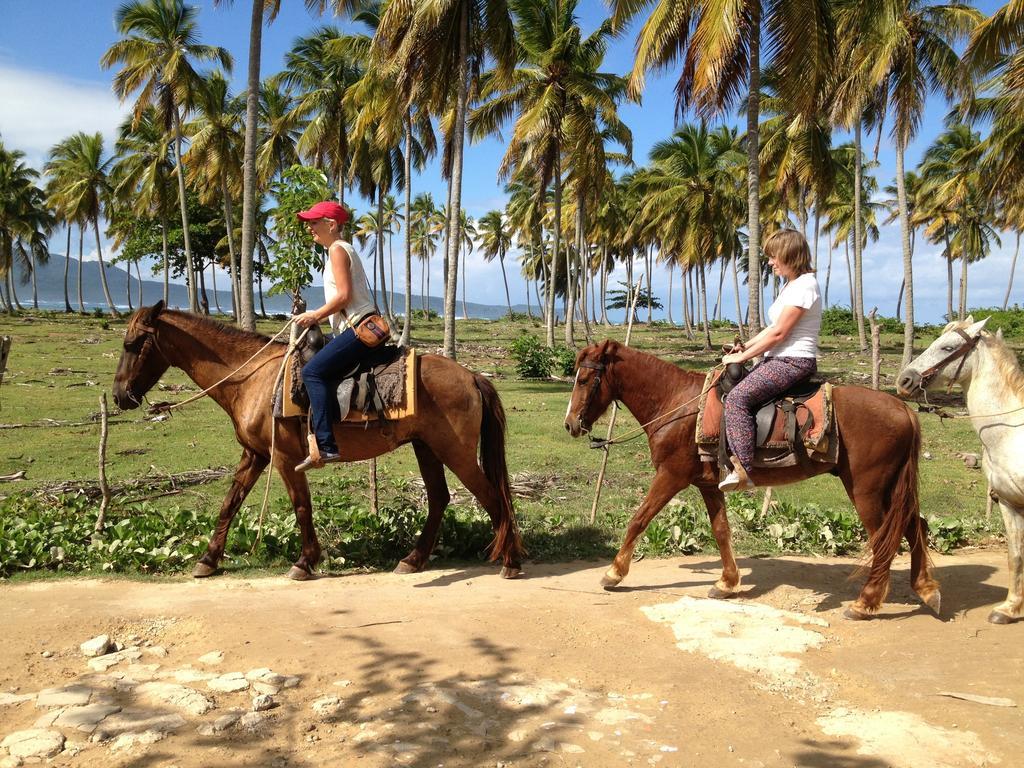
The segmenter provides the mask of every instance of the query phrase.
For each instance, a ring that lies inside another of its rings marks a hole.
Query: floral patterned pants
[[[756,441],[756,413],[759,407],[796,384],[808,378],[817,371],[816,358],[768,357],[751,371],[728,395],[725,401],[725,415],[727,442],[733,454],[748,473],[752,470]]]

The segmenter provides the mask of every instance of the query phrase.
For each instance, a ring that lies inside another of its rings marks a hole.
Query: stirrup
[[[755,485],[745,473],[742,476],[737,470],[733,470],[718,485],[719,491],[728,492],[753,489]]]

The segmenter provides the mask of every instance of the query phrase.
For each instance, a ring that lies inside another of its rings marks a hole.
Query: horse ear
[[[1001,341],[1003,340],[1003,336],[1002,327],[998,328],[996,334],[996,338]]]
[[[972,323],[964,330],[968,335],[973,337],[978,335],[983,329],[987,322],[989,321],[990,317],[987,317],[982,320],[974,323],[970,317],[967,321]]]
[[[975,321],[972,315],[969,314],[966,318],[964,322],[968,325],[972,325],[976,322]]]
[[[153,323],[165,307],[163,299],[161,299],[155,304],[146,310],[143,316],[143,318],[146,324],[152,326]]]

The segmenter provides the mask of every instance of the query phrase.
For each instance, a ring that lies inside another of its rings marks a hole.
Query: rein
[[[593,449],[603,448],[630,441],[637,438],[644,433],[646,427],[684,408],[705,395],[714,385],[714,381],[708,387],[692,398],[677,406],[656,416],[647,422],[627,432],[622,436],[612,439],[603,439],[591,437],[589,447]],[[579,366],[596,369],[600,371],[606,369],[603,363],[589,364],[589,361],[585,361]],[[588,406],[596,387],[593,386],[584,405]],[[720,363],[711,370],[724,369],[724,364]],[[682,416],[693,415],[697,411],[684,414]],[[599,384],[600,375],[595,377]],[[581,409],[584,413],[586,408]]]
[[[214,389],[230,379],[234,376],[284,334],[295,320],[289,319],[278,333],[273,336],[267,343],[234,370],[215,383],[183,401],[176,403],[158,403],[151,406],[150,413],[166,413],[196,401],[206,396]],[[160,348],[157,338],[155,328],[140,325],[141,329],[147,332],[158,352],[169,362],[167,356]],[[296,345],[309,331],[308,327],[296,340]],[[290,345],[285,355],[285,362],[292,351],[294,345]]]

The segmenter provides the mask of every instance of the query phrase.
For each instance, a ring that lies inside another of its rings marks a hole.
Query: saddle
[[[812,377],[760,407],[756,415],[757,435],[754,463],[756,467],[768,468],[804,465],[811,461],[833,464],[837,462],[838,442],[832,400],[832,384]],[[717,461],[722,468],[731,466],[725,438],[724,403],[729,391],[746,375],[747,369],[738,364],[731,364],[724,371],[716,369],[707,374],[700,399],[696,431],[697,450],[703,461]]]
[[[416,410],[417,357],[414,348],[387,344],[369,350],[359,364],[340,376],[336,392],[340,421],[361,422],[380,419],[395,420],[414,415]],[[274,397],[274,414],[275,418],[307,417],[309,408],[309,398],[301,377],[302,367],[327,343],[327,339],[317,328],[317,333],[310,333],[297,348],[285,369],[283,379]]]

